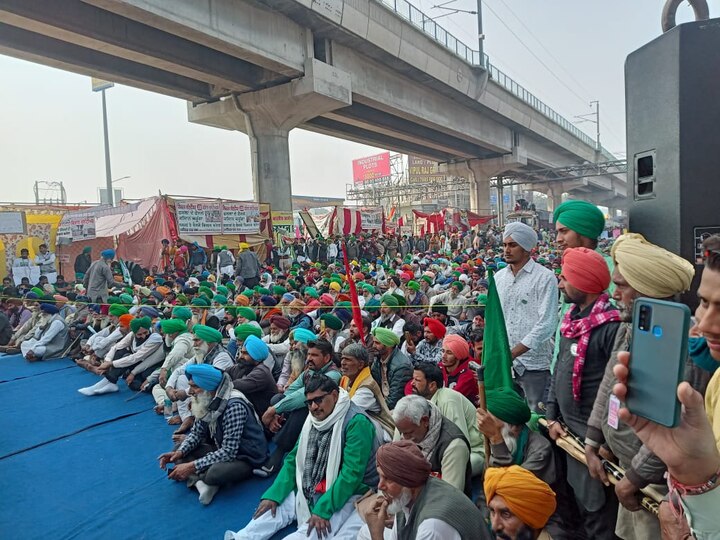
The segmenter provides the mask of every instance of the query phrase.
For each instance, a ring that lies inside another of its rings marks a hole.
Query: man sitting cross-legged
[[[168,463],[176,463],[168,478],[179,481],[187,480],[188,487],[195,487],[199,493],[199,501],[206,505],[210,503],[220,487],[241,481],[251,476],[253,468],[264,462],[267,454],[267,444],[261,424],[250,403],[240,391],[234,389],[230,377],[209,364],[194,364],[186,366],[185,373],[188,379],[193,413],[197,419],[187,437],[175,451],[162,454],[159,458],[161,467],[165,469]]]
[[[278,475],[271,487],[264,493],[252,520],[245,528],[238,532],[226,531],[225,540],[240,539],[266,540],[295,520],[298,524],[298,531],[285,537],[294,539],[315,538],[355,539],[362,523],[353,505],[359,497],[377,486],[375,427],[360,409],[352,403],[346,391],[339,388],[336,382],[325,375],[315,374],[309,376],[304,388],[307,405],[310,411],[294,449],[288,454]]]

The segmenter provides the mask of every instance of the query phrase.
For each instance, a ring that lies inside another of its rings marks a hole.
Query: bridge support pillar
[[[255,201],[270,204],[273,211],[292,212],[292,195],[289,153],[289,131],[308,120],[352,103],[350,80],[350,75],[316,59],[309,59],[306,63],[304,76],[285,84],[253,92],[236,95],[221,101],[194,106],[189,105],[189,121],[225,127],[244,132],[250,137],[254,195]]]
[[[521,167],[527,164],[527,158],[524,152],[516,146],[512,153],[489,159],[473,159],[458,163],[448,164],[448,173],[470,178],[470,211],[482,215],[490,215],[491,211],[490,200],[490,179],[501,173]],[[499,223],[504,222],[502,214],[499,218]]]
[[[552,204],[552,211],[554,211],[562,202],[563,188],[558,186],[550,187],[547,194]]]

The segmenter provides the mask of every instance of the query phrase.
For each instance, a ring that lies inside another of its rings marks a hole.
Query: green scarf
[[[690,358],[699,367],[712,374],[720,367],[720,362],[716,361],[711,355],[705,338],[691,337],[693,338],[689,338],[688,346]]]
[[[529,436],[529,430],[527,426],[523,426],[523,427],[517,439],[517,445],[512,457],[513,457],[513,465],[521,465],[524,459],[524,452]]]

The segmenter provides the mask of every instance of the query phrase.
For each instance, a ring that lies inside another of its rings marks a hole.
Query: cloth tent
[[[375,231],[384,232],[386,222],[383,207],[348,207],[336,206],[330,214],[327,235],[357,235],[363,232],[373,232]]]

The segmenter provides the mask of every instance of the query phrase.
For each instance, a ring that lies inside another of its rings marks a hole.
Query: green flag
[[[513,388],[512,373],[512,359],[504,317],[493,274],[489,271],[488,280],[488,290],[485,314],[485,323],[482,358],[482,362],[485,367],[484,374],[485,385],[487,389],[507,388]]]

